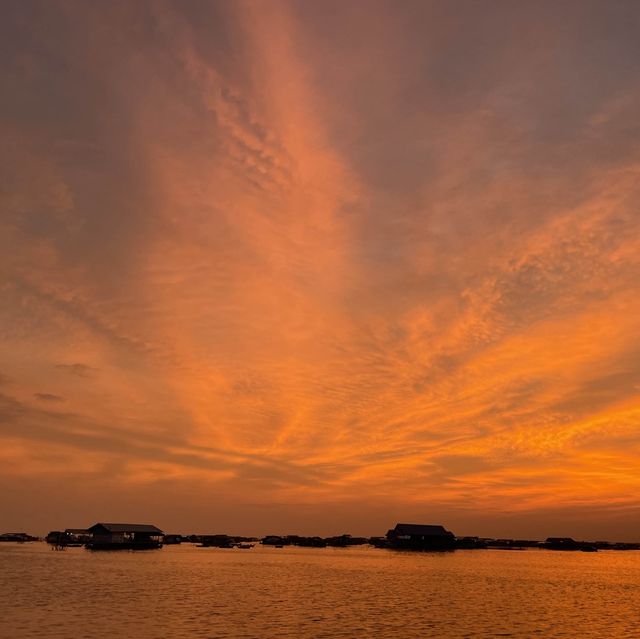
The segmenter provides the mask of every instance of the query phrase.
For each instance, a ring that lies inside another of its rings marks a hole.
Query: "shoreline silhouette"
[[[382,536],[354,536],[348,533],[326,537],[291,534],[278,535],[270,534],[261,537],[221,533],[189,534],[167,533],[150,524],[122,524],[98,523],[88,528],[72,528],[51,531],[43,538],[20,532],[11,532],[0,534],[0,542],[26,543],[44,541],[54,548],[83,547],[93,550],[138,549],[160,549],[166,545],[192,544],[201,548],[241,549],[248,550],[257,545],[276,548],[294,547],[313,548],[343,548],[368,545],[373,548],[404,551],[506,550],[518,550],[537,549],[559,551],[597,552],[604,550],[640,550],[640,542],[621,542],[602,540],[577,540],[570,537],[548,537],[544,540],[471,536],[458,536],[440,525],[399,523]]]

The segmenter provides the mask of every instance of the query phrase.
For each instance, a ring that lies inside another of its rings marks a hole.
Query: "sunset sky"
[[[380,1],[373,0],[74,2],[4,1],[0,23],[0,529],[35,532],[107,521],[149,521],[171,532],[383,534],[398,521],[441,523],[459,534],[640,540],[640,4],[636,2]]]

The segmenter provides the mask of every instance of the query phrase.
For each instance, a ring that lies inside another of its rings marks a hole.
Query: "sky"
[[[151,522],[170,532],[353,534],[382,535],[398,521],[443,524],[457,534],[539,538],[568,535],[583,539],[640,540],[640,5],[633,1],[321,1],[26,1],[2,3],[0,40],[0,529],[37,532],[111,521]]]

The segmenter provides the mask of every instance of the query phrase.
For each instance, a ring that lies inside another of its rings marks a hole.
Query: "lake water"
[[[255,547],[251,550],[202,548],[187,544],[146,552],[90,552],[78,547],[55,553],[45,543],[19,544],[0,543],[0,636],[4,639],[44,637],[48,639],[102,637],[149,639],[188,638],[342,638],[369,637],[428,638],[551,637],[619,639],[640,637],[640,552],[565,553],[539,550],[515,551],[481,550],[438,554],[394,552],[363,547],[348,549],[320,549]]]

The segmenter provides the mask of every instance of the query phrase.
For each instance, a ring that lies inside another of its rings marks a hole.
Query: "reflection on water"
[[[384,637],[421,638],[505,637],[640,638],[640,552],[560,553],[536,550],[519,552],[483,551],[459,551],[444,554],[402,553],[364,548],[336,549],[269,548],[257,546],[250,551],[172,546],[159,551],[139,552],[92,553],[79,547],[53,553],[45,543],[0,545],[0,636],[4,638],[45,637],[49,639],[100,636],[147,639],[199,637],[267,638],[321,638]]]

